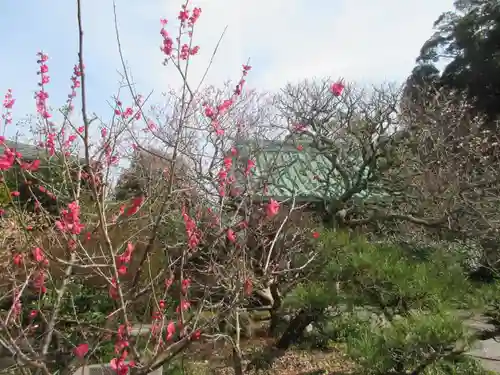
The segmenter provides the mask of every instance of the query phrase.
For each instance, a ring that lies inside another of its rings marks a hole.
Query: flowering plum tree
[[[285,214],[281,203],[274,199],[257,205],[252,196],[263,187],[246,179],[247,188],[241,194],[234,190],[237,153],[232,146],[232,138],[251,135],[250,123],[263,114],[251,113],[260,100],[257,95],[245,91],[246,79],[252,68],[247,63],[242,66],[241,77],[231,92],[197,88],[187,80],[187,70],[201,48],[194,44],[193,31],[202,12],[187,1],[178,13],[178,36],[171,37],[166,19],[161,20],[160,31],[164,63],[174,65],[183,79],[179,93],[172,96],[169,113],[155,119],[145,108],[146,99],[136,92],[125,66],[123,74],[130,99],[124,94],[115,98],[112,121],[106,122],[90,116],[87,105],[81,4],[78,0],[79,51],[67,101],[61,110],[62,120],[56,122],[48,102],[51,81],[49,54],[38,52],[39,88],[35,96],[39,133],[44,139],[38,146],[62,165],[62,177],[68,187],[69,199],[59,203],[57,218],[49,228],[35,228],[33,222],[50,214],[39,202],[40,193],[56,200],[58,194],[40,180],[37,188],[29,186],[27,191],[35,203],[35,214],[27,212],[18,201],[18,190],[12,191],[11,216],[2,220],[3,251],[0,255],[4,272],[1,277],[0,348],[14,359],[16,368],[25,373],[43,374],[70,373],[81,364],[106,361],[118,374],[146,374],[172,360],[196,341],[229,340],[234,347],[237,373],[242,373],[239,316],[249,308],[249,300],[256,291],[265,289],[283,275],[301,275],[313,253],[291,263],[290,259],[319,235],[297,225],[284,226],[291,212],[297,209],[293,204]],[[126,196],[119,201],[109,199],[115,172],[125,156],[125,148],[144,154],[166,149],[168,153],[154,156],[164,161],[166,172],[154,176],[161,188]],[[38,177],[40,160],[25,161],[22,154],[5,145],[0,160],[0,170],[4,173],[19,165],[24,179]],[[2,117],[5,126],[11,126],[16,99],[10,89],[5,96]],[[234,338],[217,330],[218,322],[232,316],[238,328]],[[253,173],[256,165],[251,157],[243,167],[245,177]],[[176,181],[176,169],[181,161],[185,164],[182,181]],[[330,88],[334,96],[341,96],[344,84],[338,83]],[[83,199],[84,182],[94,199]],[[134,335],[138,325],[147,331],[146,335]],[[78,99],[81,112],[79,116],[74,109]],[[74,160],[80,160],[84,160],[74,171]]]

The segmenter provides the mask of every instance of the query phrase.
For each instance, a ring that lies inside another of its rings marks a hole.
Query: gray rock
[[[108,364],[97,364],[93,365],[89,365],[82,367],[78,368],[72,375],[116,375],[116,371],[112,370]],[[149,373],[149,375],[162,375],[163,371],[163,367],[161,367],[154,371]]]

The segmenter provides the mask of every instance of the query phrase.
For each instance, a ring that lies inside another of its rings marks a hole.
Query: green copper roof
[[[18,152],[22,154],[24,160],[34,160],[40,158],[40,155],[46,154],[46,151],[40,148],[33,145],[28,144],[10,140],[5,140],[4,144],[10,149],[14,149]],[[0,153],[3,153],[4,149],[4,145],[0,145]]]
[[[3,154],[6,145],[10,149],[15,151],[21,153],[23,161],[32,161],[38,159],[45,159],[49,157],[47,150],[41,147],[29,144],[11,140],[5,140],[3,145],[0,145],[0,154]],[[85,158],[80,158],[78,159],[71,157],[80,164],[85,164]]]
[[[326,155],[312,146],[311,142],[305,139],[290,139],[283,141],[256,141],[236,142],[236,148],[238,149],[239,159],[242,166],[246,165],[246,160],[250,159],[255,161],[255,167],[251,177],[251,184],[255,190],[256,196],[262,199],[271,198],[279,200],[286,200],[294,197],[298,201],[307,202],[329,200],[340,196],[345,190],[342,180],[336,171],[332,168],[332,164]],[[267,192],[263,187],[267,185]],[[352,167],[351,172],[356,171]],[[241,176],[237,179],[246,177]]]

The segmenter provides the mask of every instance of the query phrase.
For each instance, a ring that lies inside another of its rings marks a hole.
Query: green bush
[[[459,254],[434,249],[425,253],[409,251],[388,243],[371,243],[364,239],[341,233],[332,232],[323,234],[320,246],[320,268],[308,281],[298,286],[287,301],[290,306],[323,311],[314,323],[315,329],[304,336],[311,346],[327,348],[335,341],[345,343],[348,355],[359,365],[362,373],[368,375],[407,374],[419,369],[417,373],[438,374],[473,374],[465,368],[477,369],[471,362],[463,361],[463,353],[467,350],[472,339],[455,311],[468,305],[475,290],[467,278]],[[333,308],[337,313],[329,314]]]
[[[295,303],[304,306],[330,306],[337,302],[355,306],[371,306],[380,309],[382,313],[389,315],[405,314],[413,309],[439,310],[445,305],[450,308],[461,306],[466,296],[473,292],[473,288],[466,278],[466,274],[457,255],[437,250],[423,259],[391,244],[376,243],[372,244],[361,238],[349,238],[345,234],[325,233],[321,246],[323,267],[312,281],[299,286],[294,294]],[[336,282],[341,284],[342,293],[336,295]]]
[[[304,337],[298,345],[303,348],[324,350],[328,350],[335,346],[338,343],[345,343],[350,338],[358,336],[363,329],[369,324],[366,320],[359,317],[355,314],[348,312],[344,312],[333,316],[326,315],[324,318],[315,323],[312,331],[305,334]]]
[[[492,375],[494,374],[484,369],[478,361],[474,359],[464,356],[460,356],[455,358],[447,360],[441,360],[430,366],[425,370],[424,375]]]
[[[454,344],[462,340],[465,344],[467,339],[462,322],[451,315],[446,313],[440,314],[415,312],[404,318],[393,320],[391,324],[384,327],[377,327],[373,325],[366,325],[358,334],[347,337],[347,346],[348,354],[364,369],[364,373],[372,375],[385,374],[393,372],[400,373],[410,372],[419,367],[427,357],[436,355],[436,359],[448,356],[454,348]]]
[[[104,359],[110,361],[114,354],[114,338],[103,332],[96,336],[91,336],[85,328],[90,325],[103,327],[108,326],[107,322],[109,314],[116,311],[115,302],[109,298],[108,289],[97,289],[75,282],[68,285],[68,289],[60,306],[59,314],[59,318],[54,329],[64,334],[65,342],[60,342],[54,341],[54,345],[58,345],[57,350],[63,353],[71,353],[75,346],[84,342],[89,344],[93,349],[92,356],[100,360]],[[56,304],[57,296],[57,289],[49,288],[47,293],[44,298],[23,306],[24,316],[27,317],[32,310],[36,310],[38,313],[35,319],[35,323],[42,323],[40,327],[43,329],[44,316],[50,316],[52,310]],[[109,329],[115,329],[117,328],[109,324]]]
[[[17,191],[21,194],[13,201],[28,212],[33,212],[35,208],[35,197],[42,207],[52,215],[57,216],[59,212],[59,208],[65,206],[70,202],[74,200],[74,193],[77,187],[76,178],[79,167],[77,161],[71,162],[68,160],[65,161],[57,157],[50,158],[42,158],[38,171],[30,172],[24,170],[17,164],[12,168],[6,171],[2,172],[2,177],[8,192]],[[86,181],[82,181],[81,199],[91,196]],[[0,205],[11,204],[10,196],[5,199],[3,191],[0,195]],[[39,187],[43,187],[46,191],[40,191]]]
[[[0,185],[0,208],[4,207],[11,203],[12,199],[10,193],[10,191],[7,185],[3,182],[1,182]]]

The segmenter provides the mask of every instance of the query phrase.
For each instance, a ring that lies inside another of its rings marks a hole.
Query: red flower
[[[189,309],[190,305],[190,302],[185,300],[182,300],[176,310],[177,313],[180,313],[181,311],[185,311]]]
[[[293,131],[296,132],[301,133],[299,132],[304,132],[306,130],[307,126],[302,124],[295,124],[293,127]]]
[[[127,245],[127,250],[126,248],[125,252],[118,256],[116,262],[118,270],[119,273],[123,275],[127,273],[128,269],[128,265],[130,264],[132,258],[132,254],[134,250],[134,246],[130,241]]]
[[[280,205],[276,200],[272,199],[271,199],[267,205],[266,208],[266,212],[268,217],[271,217],[276,215],[279,211]]]
[[[48,259],[46,259],[45,255],[42,249],[38,247],[35,247],[32,252],[34,259],[37,263],[42,263],[46,265],[48,264]]]
[[[189,216],[184,207],[183,206],[183,210],[182,215],[184,220],[186,233],[188,237],[188,246],[191,250],[195,249],[198,245],[201,239],[201,234],[199,230],[196,225],[195,221]]]
[[[173,336],[175,333],[176,327],[175,329],[175,324],[173,322],[169,322],[169,324],[167,326],[167,334],[166,339],[167,341],[171,340]]]
[[[45,285],[45,274],[43,270],[39,270],[35,275],[33,279],[33,287],[38,291],[41,293],[45,293],[47,290],[46,286]]]
[[[184,279],[183,281],[182,279],[181,285],[182,293],[185,294],[186,294],[189,287],[191,283],[191,280],[189,279]]]
[[[21,164],[21,168],[27,171],[31,171],[33,172],[38,170],[40,165],[40,160],[34,160],[33,162],[29,163],[23,163]]]
[[[110,362],[110,366],[117,374],[118,375],[125,375],[129,373],[129,368],[135,366],[134,362],[125,363],[125,359],[128,355],[128,353],[125,349],[119,358],[113,358]]]
[[[22,253],[18,253],[13,256],[13,263],[17,266],[21,266],[23,263],[23,255]]]
[[[201,14],[201,8],[197,7],[195,7],[192,12],[192,14],[190,18],[189,19],[189,23],[192,27],[194,25],[200,16]]]
[[[168,290],[172,284],[174,280],[172,279],[174,278],[168,278],[170,279],[166,279],[165,282],[165,288]]]
[[[320,233],[316,231],[315,230],[312,234],[312,235],[314,239],[318,239],[320,235]]]
[[[246,169],[245,174],[248,175],[250,173],[251,169],[255,167],[255,162],[252,160],[248,160]]]
[[[297,147],[298,152],[299,151],[302,151],[303,150],[303,146],[299,144]]]
[[[246,279],[244,285],[244,289],[245,295],[250,296],[252,294],[253,288],[253,284],[251,280],[250,279]]]
[[[164,300],[160,300],[158,304],[159,304],[159,308],[161,309],[165,309],[165,302]]]
[[[80,234],[84,226],[80,221],[80,208],[77,201],[68,204],[67,209],[63,209],[61,212],[61,220],[56,221],[56,227],[62,232],[67,232],[73,234]]]
[[[233,100],[231,99],[226,99],[228,100],[224,100],[222,104],[217,107],[218,113],[221,115],[225,113],[231,106],[233,104]]]
[[[124,339],[118,339],[115,343],[114,350],[115,348],[115,353],[119,353],[123,351],[122,350],[127,348],[129,347],[129,343],[128,340]]]
[[[118,284],[116,279],[114,277],[111,281],[111,283],[109,289],[109,295],[112,299],[117,300],[119,297],[118,288]]]
[[[142,204],[144,201],[144,197],[142,196],[133,198],[131,207],[129,207],[126,213],[127,216],[130,216],[134,214],[139,210],[142,205]]]
[[[88,353],[89,349],[89,345],[85,343],[79,345],[74,349],[74,353],[78,358],[82,358]]]
[[[341,95],[345,87],[343,83],[341,82],[337,82],[333,84],[332,85],[330,89],[330,90],[334,96],[338,96],[337,97]]]
[[[12,109],[16,99],[14,99],[12,93],[12,89],[8,89],[6,94],[5,95],[3,105],[4,108],[8,109]]]
[[[225,157],[223,162],[224,162],[225,169],[228,170],[231,168],[232,164],[232,158],[230,157]]]
[[[191,334],[191,340],[199,340],[201,336],[201,331],[199,330],[197,330]]]
[[[227,233],[227,237],[229,241],[234,243],[235,241],[236,243],[236,237],[235,233],[232,229],[228,229]]]
[[[12,167],[15,160],[15,155],[8,150],[8,148],[5,148],[4,153],[4,155],[0,157],[0,170],[7,170],[11,168]]]

